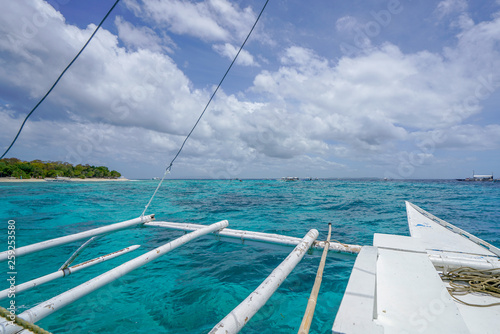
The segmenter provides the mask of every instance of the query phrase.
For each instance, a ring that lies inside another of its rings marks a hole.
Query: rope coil
[[[449,281],[450,286],[447,289],[451,296],[460,303],[470,306],[479,307],[487,307],[500,305],[500,302],[489,304],[470,304],[456,297],[458,295],[465,295],[471,293],[477,293],[486,294],[496,298],[500,298],[500,268],[480,270],[467,267],[461,267],[441,274],[441,278],[445,281]]]

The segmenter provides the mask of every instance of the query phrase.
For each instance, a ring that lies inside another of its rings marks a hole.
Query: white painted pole
[[[495,257],[478,256],[470,257],[460,257],[460,253],[450,253],[446,254],[442,251],[427,251],[430,252],[429,257],[435,268],[439,270],[449,270],[456,269],[462,267],[468,267],[480,270],[491,270],[500,269],[500,262],[499,258]]]
[[[243,243],[249,241],[288,246],[295,246],[299,244],[302,239],[284,235],[225,228],[224,229],[213,233],[213,237],[219,240],[232,241],[239,240]],[[430,259],[436,268],[441,268],[448,266],[450,269],[465,266],[477,269],[491,269],[500,268],[500,261],[495,257],[488,257],[463,259],[463,257],[454,257],[451,255],[444,256],[437,252],[428,254]],[[358,254],[362,246],[350,244],[342,244],[335,242],[329,242],[329,256],[338,256],[344,254],[347,256],[354,256]],[[167,222],[165,221],[154,221],[144,224],[144,226],[153,226],[184,231],[194,231],[205,226],[200,224]],[[313,249],[324,251],[326,241],[315,241],[311,247]]]
[[[112,232],[128,228],[137,225],[143,224],[154,220],[154,215],[149,215],[130,220],[105,226],[82,232],[41,242],[34,244],[18,248],[15,251],[16,258],[27,254],[54,247],[94,236]],[[0,262],[7,260],[10,251],[5,251],[0,253]]]
[[[209,333],[212,334],[218,333],[231,334],[238,333],[257,312],[267,301],[277,289],[295,267],[299,263],[318,235],[318,230],[311,229],[302,240],[302,241],[272,273],[265,279],[263,283],[214,327]]]
[[[60,270],[62,270],[70,266],[75,259],[91,244],[98,236],[94,236],[88,240],[77,249],[65,262],[59,269]]]
[[[201,229],[185,235],[144,254],[129,261],[78,286],[46,301],[20,314],[19,317],[29,322],[34,323],[40,320],[65,306],[100,288],[149,262],[150,262],[195,238],[228,226],[228,221],[224,220]],[[12,334],[22,329],[20,326],[14,325],[7,321],[4,321],[0,323],[0,328],[5,327],[4,334]]]
[[[58,278],[68,276],[73,273],[86,268],[105,261],[109,260],[127,253],[137,249],[141,246],[137,245],[134,245],[115,252],[99,257],[84,262],[58,271],[15,286],[13,290],[7,289],[0,291],[0,300],[7,298],[9,293],[15,293],[16,295],[22,292],[51,281]]]
[[[231,239],[240,239],[242,243],[247,240],[266,243],[290,246],[296,246],[301,242],[301,238],[292,237],[283,235],[260,232],[256,232],[250,231],[225,228],[225,229],[215,232],[214,235],[216,238]],[[188,223],[178,223],[162,221],[155,221],[144,224],[147,226],[154,226],[186,231],[194,231],[204,226],[204,225]],[[329,251],[350,255],[356,255],[360,252],[361,248],[359,245],[343,244],[335,242],[330,242]],[[314,249],[318,249],[323,250],[325,246],[325,241],[315,241],[311,247]]]

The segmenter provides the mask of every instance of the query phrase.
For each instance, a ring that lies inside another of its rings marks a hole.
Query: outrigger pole
[[[228,221],[224,220],[201,229],[185,235],[133,259],[90,280],[78,286],[48,300],[28,310],[21,313],[19,317],[33,324],[65,306],[106,285],[132,271],[152,261],[178,247],[196,238],[223,228],[228,227]],[[4,328],[3,334],[13,334],[23,329],[23,328],[17,325],[13,325],[10,321],[5,320],[0,323],[0,328]]]
[[[118,223],[113,224],[74,234],[49,240],[18,248],[16,248],[15,253],[16,257],[18,257],[31,253],[69,243],[75,241],[113,232],[149,222],[154,220],[154,215],[141,216],[141,217]],[[7,260],[10,251],[5,251],[0,253],[0,262]]]
[[[214,232],[214,237],[218,240],[230,241],[239,240],[243,243],[245,243],[249,241],[288,246],[296,246],[301,242],[301,238],[269,233],[240,230],[226,228],[222,230]],[[203,227],[205,225],[188,223],[180,223],[161,221],[155,221],[144,224],[147,226],[154,226],[185,231],[194,231]],[[362,246],[335,242],[330,242],[328,248],[332,253],[340,255],[345,254],[348,256],[357,255],[360,251]],[[325,241],[314,241],[311,247],[313,249],[323,250],[326,243]]]
[[[318,236],[318,231],[312,228],[304,237],[299,245],[294,248],[294,249],[280,265],[274,269],[272,273],[242,302],[215,326],[208,334],[222,333],[229,334],[238,333],[257,312],[267,301],[296,266],[302,259],[305,254],[309,249]]]
[[[92,259],[76,265],[59,270],[55,272],[32,280],[15,286],[16,295],[21,292],[43,284],[62,277],[68,276],[73,273],[99,263],[101,263],[114,258],[120,256],[137,249],[141,246],[137,245],[134,245],[129,247],[128,247],[112,253],[96,258]],[[0,291],[0,300],[8,297],[9,292],[12,292],[10,288]]]
[[[302,322],[300,326],[298,334],[308,334],[313,317],[321,284],[322,280],[323,272],[325,266],[326,258],[327,258],[331,235],[331,223],[329,223],[329,228],[327,238],[322,256],[320,262],[315,280],[308,302],[305,313],[303,317]]]

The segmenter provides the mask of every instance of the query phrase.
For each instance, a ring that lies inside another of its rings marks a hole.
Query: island
[[[120,180],[127,180],[120,177],[122,174],[115,170],[110,170],[104,166],[94,166],[87,164],[84,165],[80,164],[74,166],[70,163],[58,161],[43,161],[39,160],[25,161],[15,158],[5,158],[0,160],[0,180],[7,181],[27,180],[34,181],[96,181],[101,180],[105,181]]]

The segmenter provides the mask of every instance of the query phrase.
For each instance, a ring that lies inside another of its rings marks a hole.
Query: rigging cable
[[[65,73],[76,60],[84,50],[112,11],[116,6],[120,0],[116,0],[113,6],[109,10],[94,31],[90,37],[85,44],[78,53],[62,72],[47,92],[42,98],[35,106],[27,115],[24,120],[17,133],[10,145],[2,155],[0,158],[1,159],[7,154],[17,140],[25,125],[28,119],[52,91]]]
[[[145,207],[144,211],[142,212],[141,217],[145,214],[148,208],[156,194],[167,174],[170,173],[173,164],[183,149],[187,141],[197,126],[216,94],[223,82],[242,50],[253,31],[269,1],[270,0],[266,0],[266,1],[248,34],[222,78],[214,91],[211,96],[197,120],[185,138],[182,144],[179,149],[170,163],[166,168],[165,172],[163,176],[150,199]]]

